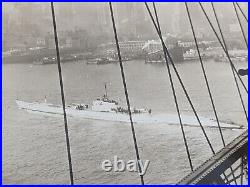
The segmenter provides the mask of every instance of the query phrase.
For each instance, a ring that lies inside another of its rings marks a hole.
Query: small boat
[[[87,64],[98,65],[110,64],[115,63],[119,63],[119,59],[118,58],[108,57],[104,57],[100,58],[97,58],[91,59],[87,61]],[[129,61],[130,59],[126,57],[122,57],[122,62]]]
[[[243,57],[245,56],[231,56],[230,58],[233,63],[236,62],[247,62],[247,56]],[[228,57],[227,57],[223,55],[219,56],[217,56],[214,58],[215,62],[229,62],[229,61]]]
[[[184,60],[184,61],[188,61],[199,60],[199,56],[197,50],[191,49],[188,51],[187,51],[183,54]],[[212,57],[205,54],[206,53],[201,53],[201,56],[202,60],[208,59]]]
[[[164,63],[166,61],[164,59],[160,60],[147,60],[149,59],[145,60],[146,65],[148,63],[156,64],[159,63]]]
[[[154,51],[146,54],[145,59],[145,63],[151,64],[164,63],[165,61],[164,55],[162,51],[163,50],[156,50],[158,51]]]
[[[36,59],[33,63],[33,64],[38,65],[42,65],[53,64],[57,63],[57,58],[55,57],[44,57],[41,59]],[[61,62],[63,63],[68,62],[77,61],[82,59],[82,56],[78,55],[64,55],[60,57]]]
[[[87,61],[87,64],[93,65],[94,64],[98,64],[96,65],[103,64],[108,64],[109,62],[107,58],[94,58],[96,59],[91,59]]]

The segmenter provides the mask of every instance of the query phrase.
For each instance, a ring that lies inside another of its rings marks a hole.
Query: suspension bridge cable
[[[109,1],[109,5],[112,22],[113,30],[115,37],[115,39],[117,50],[119,61],[121,74],[122,76],[123,85],[126,98],[127,105],[128,109],[129,116],[131,127],[132,134],[133,138],[134,146],[136,154],[138,166],[139,172],[140,172],[141,184],[144,185],[144,179],[142,174],[141,176],[142,171],[140,163],[140,157],[138,148],[137,143],[135,131],[133,123],[131,110],[130,105],[129,97],[128,94],[127,87],[124,70],[121,56],[120,49],[119,45],[117,32],[115,22],[113,10],[111,1],[110,3]]]
[[[188,145],[186,137],[184,130],[184,129],[181,117],[179,107],[175,90],[174,84],[172,78],[172,76],[168,62],[167,56],[165,51],[164,51],[164,56],[167,67],[169,78],[170,79],[171,87],[173,95],[176,108],[178,116],[181,129],[182,134],[185,147],[187,155],[188,158],[191,171],[193,171],[193,166],[192,162]],[[160,24],[157,12],[155,3],[153,1],[153,6],[157,23],[160,35],[160,39],[163,45],[163,40],[161,30]],[[163,52],[165,49],[163,46]]]
[[[199,2],[199,4],[209,24],[213,31],[216,36],[216,37],[220,44],[228,59],[232,67],[239,79],[247,94],[248,94],[248,91],[244,83],[241,78],[237,72],[237,71],[229,55],[229,54],[225,48],[217,33],[206,12],[204,9],[203,5]]]
[[[248,22],[248,19],[242,9],[238,3],[239,2],[235,2],[241,13],[246,21]]]
[[[243,109],[247,122],[248,122],[248,117],[244,103],[241,92],[239,86],[235,73],[233,70],[233,68],[231,64],[230,65],[233,75],[236,86],[240,99]],[[214,4],[211,1],[211,4],[213,11],[216,21],[216,22],[218,26],[219,30],[222,40],[225,49],[227,54],[228,54],[228,50],[224,36],[222,31],[218,17],[216,11]]]
[[[53,22],[54,34],[56,49],[57,60],[59,77],[60,85],[61,97],[63,109],[64,122],[65,132],[66,142],[67,150],[68,160],[70,175],[70,182],[72,186],[74,184],[73,173],[71,158],[70,143],[68,129],[67,118],[65,106],[65,100],[63,84],[62,73],[61,67],[60,56],[58,40],[56,24],[56,20],[55,15],[53,2],[51,2],[51,9]]]
[[[245,35],[244,31],[240,18],[236,7],[234,2],[233,1],[233,5],[236,15],[237,19],[239,23],[243,37],[247,48],[248,50],[248,44],[247,39]]]
[[[186,89],[178,72],[170,54],[167,47],[166,46],[164,40],[163,42],[163,48],[166,50],[163,52],[166,52],[170,62],[172,65],[175,73],[180,83],[186,97],[187,98],[190,105],[199,124],[207,142],[213,154],[215,154],[215,152],[209,139],[202,124],[201,123],[200,119],[192,102],[191,99],[188,94]],[[146,1],[145,4],[145,5],[149,14],[149,15],[156,30],[159,37],[160,37],[160,33],[155,21],[147,3]]]
[[[226,144],[225,143],[224,137],[222,131],[219,120],[216,109],[213,98],[209,84],[207,76],[203,62],[203,60],[202,60],[198,44],[195,32],[193,25],[193,24],[190,13],[187,2],[185,2],[186,9],[190,24],[191,28],[195,43],[198,54],[201,67],[205,81],[209,95],[212,106],[217,123],[219,130],[219,131],[224,148]]]
[[[228,52],[225,40],[224,39],[224,38],[219,22],[215,8],[213,2],[211,2],[211,4],[214,14],[216,21],[218,25],[219,30],[221,35],[222,41],[223,39],[224,46],[227,52]],[[242,99],[240,90],[239,89],[238,83],[236,78],[235,73],[233,70],[231,64],[230,66],[233,73],[233,76],[235,80],[238,91],[239,95],[240,93],[240,98]],[[237,183],[234,172],[233,173],[233,169],[230,165],[230,169],[235,183],[237,186]],[[244,111],[245,111],[244,104],[245,103],[242,103]],[[224,148],[226,146],[224,141],[223,144]],[[225,177],[227,181],[228,181],[227,177]],[[221,134],[222,138],[223,137],[222,135],[222,131]]]
[[[201,66],[203,74],[208,91],[210,99],[214,113],[214,115],[215,115],[218,127],[222,142],[224,148],[226,146],[224,138],[220,124],[217,113],[214,102],[210,88],[206,73],[205,69],[201,56],[197,40],[193,24],[190,13],[187,2],[185,2],[185,6],[186,8],[187,14],[191,28],[195,43],[199,58],[199,59]],[[224,172],[223,174],[224,176],[226,181],[228,181],[228,178]],[[230,167],[231,169],[231,171],[233,171],[232,167]],[[236,179],[235,182],[236,184]]]

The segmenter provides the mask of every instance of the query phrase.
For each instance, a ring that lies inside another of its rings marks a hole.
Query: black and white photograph
[[[154,2],[2,2],[2,185],[54,185],[121,184],[148,185],[153,184],[176,185],[248,185],[248,2]]]

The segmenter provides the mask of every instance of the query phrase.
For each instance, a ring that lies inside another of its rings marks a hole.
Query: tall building
[[[143,38],[149,36],[147,35],[152,35],[152,26],[149,21],[150,21],[146,15],[144,4],[144,3],[139,2],[135,3],[134,2],[132,3],[115,3],[113,4],[115,15],[117,25],[119,33],[123,36],[123,40],[134,40]]]
[[[55,8],[57,24],[59,29],[62,30],[74,30],[75,24],[74,19],[75,21],[75,12],[73,8],[73,4],[72,2],[69,2],[65,3],[55,3]]]
[[[180,18],[179,15],[180,14],[179,10],[179,4],[181,3],[158,3],[157,2],[156,7],[158,11],[159,21],[160,19],[162,33],[165,34],[169,33],[174,34],[179,31],[179,25],[178,23]]]
[[[172,21],[170,27],[171,25],[172,30],[172,34],[178,34],[182,31],[180,31],[180,27],[181,27],[179,23],[180,23],[180,3],[174,3],[174,4],[172,8]]]
[[[208,22],[201,8],[198,3],[193,3],[195,2],[191,3],[188,3],[189,12],[191,17],[192,23],[194,27],[196,35],[198,38],[209,37],[212,33],[212,31]],[[184,3],[180,3],[179,7],[180,11],[179,20],[179,26],[180,30],[179,31],[179,35],[185,38],[193,39],[190,23],[190,20],[189,22],[187,11]],[[214,16],[211,8],[211,4],[209,3],[203,3],[203,6],[208,15],[208,16],[212,21],[216,21],[214,19]]]
[[[111,26],[111,19],[110,14],[109,7],[108,3],[100,3],[96,4],[97,8],[96,6],[97,19],[97,22],[101,25],[105,27],[106,26]]]

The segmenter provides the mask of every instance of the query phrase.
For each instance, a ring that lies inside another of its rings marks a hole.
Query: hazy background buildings
[[[113,33],[111,25],[111,21],[108,3],[55,3],[55,8],[61,46],[80,47],[84,49],[91,49],[101,44],[113,41]],[[50,3],[3,3],[3,49],[7,50],[15,48],[24,48],[42,46],[48,47],[53,46],[52,24]],[[113,3],[115,17],[117,24],[120,41],[131,41],[157,39],[156,33],[143,3]],[[169,35],[186,40],[192,37],[184,3],[157,3],[158,10],[162,29],[164,35]],[[233,7],[232,3],[215,3],[225,34],[233,34],[237,35],[240,31]],[[192,16],[197,33],[199,37],[204,38],[214,37],[208,24],[197,3],[189,3]],[[210,3],[204,3],[209,14],[213,19]],[[247,3],[239,3],[240,4],[247,16]]]

